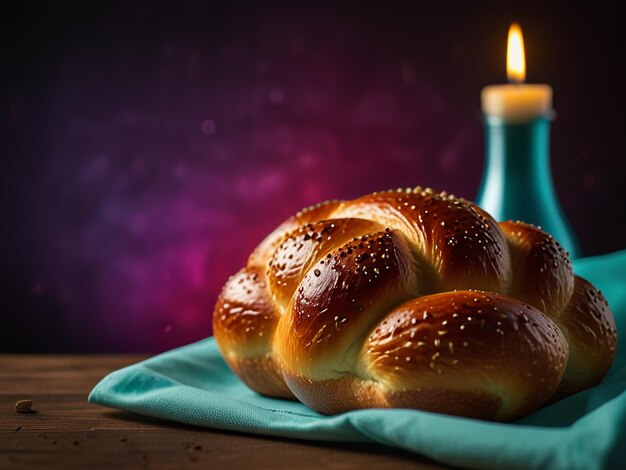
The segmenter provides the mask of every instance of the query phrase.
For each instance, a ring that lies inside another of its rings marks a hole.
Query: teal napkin
[[[600,385],[544,408],[512,424],[494,423],[405,409],[373,409],[354,411],[334,416],[323,416],[299,403],[268,398],[254,393],[241,383],[224,362],[212,338],[171,351],[109,374],[94,388],[89,397],[90,402],[164,419],[213,428],[267,435],[304,439],[334,441],[375,442],[412,451],[451,465],[473,468],[540,469],[573,469],[626,468],[626,352],[623,343],[626,339],[626,250],[607,255],[576,260],[575,271],[603,290],[615,314],[621,340],[613,367]]]

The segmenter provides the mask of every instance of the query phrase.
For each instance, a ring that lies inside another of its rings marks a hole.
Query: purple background
[[[505,82],[506,33],[511,20],[519,20],[525,33],[529,82],[546,82],[554,86],[557,117],[553,127],[553,168],[557,192],[587,255],[625,248],[626,63],[620,53],[625,44],[616,16],[602,6],[577,2],[552,2],[542,5],[495,2],[397,2],[324,4],[208,2],[199,0],[166,10],[149,2],[105,3],[98,12],[75,5],[2,6],[2,128],[0,246],[2,283],[0,349],[6,351],[159,351],[206,337],[210,332],[211,313],[217,294],[228,276],[240,268],[255,245],[282,220],[304,206],[331,198],[352,198],[375,190],[424,184],[472,199],[477,190],[483,163],[483,136],[479,114],[479,93],[484,84]]]

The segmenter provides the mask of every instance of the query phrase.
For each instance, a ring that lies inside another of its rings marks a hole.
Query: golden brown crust
[[[431,273],[434,292],[473,288],[500,292],[506,290],[510,281],[510,260],[507,243],[497,224],[490,216],[473,204],[445,193],[439,193],[418,187],[414,190],[381,192],[365,196],[340,206],[333,217],[359,217],[377,221],[386,226],[403,231],[424,270]]]
[[[526,302],[550,316],[555,317],[564,309],[572,294],[574,286],[573,268],[568,254],[552,236],[531,225],[520,222],[509,222],[499,224],[509,243],[514,272],[514,276],[510,291],[510,295]]]
[[[330,216],[344,202],[337,200],[330,200],[304,209],[299,212],[285,221],[265,238],[253,252],[250,256],[248,262],[248,266],[266,266],[273,253],[275,248],[286,234],[302,226],[312,222],[318,222],[325,219],[330,218]]]
[[[493,419],[511,420],[543,404],[554,392],[564,372],[567,359],[567,343],[556,325],[541,312],[515,299],[482,291],[456,291],[420,297],[409,301],[394,309],[376,328],[366,341],[363,362],[367,375],[384,384],[386,390],[393,391],[437,390],[467,394],[468,403],[476,405],[480,397],[487,398],[492,409],[494,395],[501,403]],[[467,410],[462,415],[467,416],[472,410]]]
[[[418,281],[414,262],[409,255],[409,250],[401,234],[391,231],[382,231],[358,237],[338,248],[319,261],[304,277],[290,307],[290,311],[281,318],[274,347],[285,368],[313,379],[320,380],[335,376],[341,371],[353,370],[358,352],[364,336],[400,299],[404,300],[418,294]]]
[[[285,376],[286,381],[290,388],[294,390],[298,399],[312,408],[324,414],[335,414],[361,408],[418,408],[425,411],[451,414],[472,418],[496,420],[501,404],[500,397],[488,392],[470,392],[458,390],[427,389],[403,390],[385,390],[380,384],[374,381],[350,376],[344,376],[334,379],[319,381],[314,381],[287,372]]]
[[[600,291],[595,288],[583,278],[575,275],[575,285],[573,294],[566,308],[559,316],[556,321],[570,345],[570,354],[569,359],[563,380],[555,394],[556,399],[575,393],[598,384],[608,371],[615,357],[617,344],[617,333],[613,317],[606,300]]]
[[[214,333],[219,345],[224,347],[226,355],[264,355],[272,350],[272,340],[279,317],[275,313],[272,301],[268,295],[264,273],[258,268],[244,268],[228,280],[217,301],[213,317],[213,323]]]
[[[258,268],[244,268],[228,280],[221,293],[216,304],[213,317],[213,329],[215,337],[225,359],[233,371],[251,388],[260,393],[280,397],[289,397],[279,368],[273,360],[273,338],[279,318],[275,311],[267,290],[265,279],[265,273]]]
[[[607,371],[615,354],[616,333],[611,313],[602,296],[585,281],[574,277],[568,256],[553,238],[533,226],[517,222],[496,223],[487,213],[468,201],[425,188],[376,193],[348,202],[332,201],[301,211],[270,234],[250,256],[247,267],[227,282],[214,311],[214,333],[229,366],[254,390],[272,396],[289,397],[293,395],[319,412],[334,413],[362,407],[407,407],[483,419],[510,420],[530,412],[550,400],[598,383]]]
[[[295,397],[285,382],[279,368],[273,359],[273,354],[269,353],[263,356],[250,357],[230,356],[228,362],[229,365],[238,377],[249,387],[259,393],[266,396],[289,399],[295,399]]]
[[[310,271],[313,265],[337,247],[356,237],[375,231],[384,229],[379,225],[368,220],[358,219],[337,219],[310,223],[303,225],[284,236],[280,245],[276,248],[268,266],[268,276],[270,284],[270,289],[274,297],[274,302],[284,310],[291,299],[302,278]]]
[[[387,408],[387,402],[384,397],[381,388],[375,382],[348,375],[339,375],[335,378],[324,380],[314,380],[285,369],[284,377],[288,386],[293,392],[296,398],[311,408],[323,414],[335,414],[361,408]]]

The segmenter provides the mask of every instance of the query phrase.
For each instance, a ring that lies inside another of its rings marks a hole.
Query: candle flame
[[[515,22],[511,24],[508,35],[507,60],[507,76],[510,81],[516,83],[523,83],[525,80],[526,71],[525,58],[525,53],[522,32],[520,25]]]

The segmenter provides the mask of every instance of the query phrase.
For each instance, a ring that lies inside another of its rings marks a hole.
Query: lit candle
[[[482,108],[484,113],[489,116],[494,116],[511,123],[528,121],[541,116],[549,116],[552,112],[552,88],[546,84],[524,84],[526,72],[524,44],[521,28],[517,23],[513,23],[509,29],[507,53],[507,74],[510,84],[494,85],[485,87],[482,92]]]
[[[481,185],[476,199],[476,203],[498,220],[519,220],[539,226],[556,238],[574,258],[579,254],[578,244],[558,201],[552,179],[549,147],[550,125],[553,118],[552,101],[552,88],[548,85],[533,85],[523,84],[525,77],[525,54],[520,26],[514,23],[509,30],[507,57],[507,74],[511,84],[489,86],[484,88],[481,95],[486,140],[485,153],[485,164]]]

